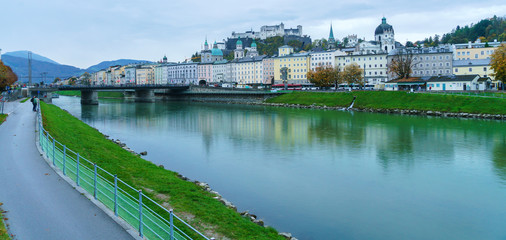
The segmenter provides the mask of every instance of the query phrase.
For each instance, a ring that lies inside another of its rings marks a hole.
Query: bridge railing
[[[110,173],[99,166],[83,157],[78,153],[68,148],[57,140],[43,128],[43,124],[40,109],[37,115],[37,122],[39,130],[39,143],[44,155],[51,161],[53,166],[62,171],[62,173],[91,195],[96,200],[100,201],[118,217],[122,219],[135,229],[136,229],[140,237],[148,239],[166,239],[189,240],[193,239],[206,240],[211,240],[215,238],[208,238],[182,219],[174,214],[172,209],[169,210],[147,196],[142,191],[134,188],[117,177],[117,175]]]

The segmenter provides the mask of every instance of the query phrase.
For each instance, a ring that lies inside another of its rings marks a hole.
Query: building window
[[[455,72],[458,72],[458,68],[457,69],[456,67]]]
[[[469,68],[469,72],[472,72],[472,68]]]

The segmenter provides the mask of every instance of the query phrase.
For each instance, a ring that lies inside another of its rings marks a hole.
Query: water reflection
[[[461,239],[495,239],[506,234],[502,227],[506,209],[500,207],[506,199],[504,188],[506,183],[506,126],[504,122],[361,113],[354,112],[294,109],[254,106],[175,102],[150,104],[115,101],[102,101],[99,106],[80,106],[78,100],[62,97],[54,102],[112,137],[120,139],[137,151],[148,151],[148,160],[164,165],[189,177],[207,182],[243,210],[251,210],[263,217],[266,222],[282,231],[289,231],[300,239],[437,239],[443,236],[457,236]],[[404,235],[399,235],[399,226],[403,228]]]
[[[494,144],[493,151],[492,149],[493,157],[493,163],[494,169],[497,175],[501,178],[503,183],[506,184],[506,136],[503,135],[502,138],[495,139]]]

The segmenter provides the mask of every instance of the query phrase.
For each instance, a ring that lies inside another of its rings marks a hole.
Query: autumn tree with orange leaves
[[[5,87],[14,84],[18,79],[17,75],[14,73],[10,67],[6,65],[1,61],[0,62],[0,91],[6,90],[5,89]]]
[[[358,64],[354,63],[351,64],[347,65],[346,65],[343,70],[342,74],[344,82],[345,82],[349,85],[356,85],[363,86],[365,83],[363,76],[364,71],[363,70]]]
[[[307,79],[316,86],[321,87],[331,87],[329,86],[335,85],[336,86],[342,82],[342,78],[340,68],[338,67],[319,66],[313,71],[314,70],[309,70],[307,74]]]
[[[491,76],[494,76],[496,80],[498,80],[502,81],[503,85],[503,91],[504,89],[504,85],[506,81],[506,44],[501,44],[494,52],[491,56],[491,60],[490,62],[491,68],[494,72]]]
[[[412,69],[415,64],[416,64],[413,59],[413,53],[409,50],[397,50],[397,52],[392,58],[389,64],[388,65],[388,72],[393,75],[394,75],[394,78],[399,79],[408,79],[412,73]]]

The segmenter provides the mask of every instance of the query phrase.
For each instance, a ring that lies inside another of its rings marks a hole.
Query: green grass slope
[[[214,199],[215,195],[206,191],[201,187],[191,182],[185,181],[179,178],[176,173],[162,168],[131,153],[124,150],[119,146],[107,139],[99,132],[56,106],[41,103],[41,107],[45,129],[60,142],[89,160],[95,162],[110,173],[117,174],[119,178],[138,189],[150,189],[144,192],[160,204],[165,205],[169,204],[177,216],[185,216],[189,223],[200,230],[218,238],[226,237],[232,239],[284,239],[271,227],[262,227],[252,222],[232,209],[225,207],[219,200]]]
[[[506,99],[471,96],[450,95],[400,92],[376,91],[357,91],[353,92],[319,93],[313,92],[295,92],[268,99],[266,103],[279,103],[309,105],[315,104],[319,106],[340,107],[348,107],[353,99],[353,95],[357,97],[355,102],[354,107],[360,109],[396,109],[411,110],[434,111],[460,113],[458,112],[481,114],[506,114]]]

